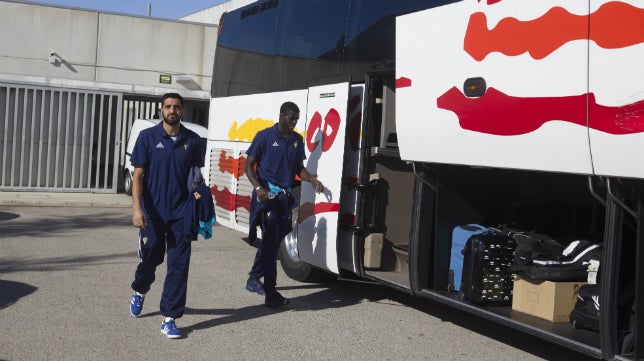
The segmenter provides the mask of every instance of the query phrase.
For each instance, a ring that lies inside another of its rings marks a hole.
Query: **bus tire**
[[[129,171],[130,170],[126,170],[124,176],[124,190],[127,195],[132,195],[132,185],[133,179],[132,181],[132,176]]]
[[[291,233],[281,242],[278,252],[278,256],[281,266],[288,277],[297,281],[311,283],[318,283],[331,279],[331,274],[327,272],[312,266],[311,265],[300,260],[297,254],[297,241],[293,240]]]

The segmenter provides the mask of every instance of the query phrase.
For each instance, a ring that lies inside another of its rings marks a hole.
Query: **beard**
[[[178,116],[176,114],[174,119],[166,117],[167,116],[163,115],[163,119],[164,123],[165,123],[172,126],[179,124],[181,118]]]

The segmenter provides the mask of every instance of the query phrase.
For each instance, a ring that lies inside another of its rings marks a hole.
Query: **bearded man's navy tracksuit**
[[[139,231],[139,254],[140,260],[135,273],[135,278],[131,285],[134,291],[144,294],[148,292],[155,278],[156,267],[162,263],[167,249],[167,271],[160,303],[161,314],[167,317],[178,318],[183,315],[185,308],[190,257],[191,253],[191,240],[195,238],[189,231],[184,229],[184,217],[189,197],[194,197],[187,187],[191,167],[204,167],[204,154],[200,144],[200,136],[182,125],[178,136],[174,139],[167,134],[161,122],[156,126],[143,130],[136,141],[130,160],[134,166],[145,169],[141,204],[147,219],[147,226]]]

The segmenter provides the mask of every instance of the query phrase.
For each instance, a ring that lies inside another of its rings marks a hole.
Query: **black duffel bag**
[[[600,263],[602,255],[602,244],[581,240],[565,243],[560,242],[545,235],[528,232],[513,231],[509,233],[516,242],[515,259],[510,271],[528,278],[553,281],[587,281],[589,263],[593,260]]]

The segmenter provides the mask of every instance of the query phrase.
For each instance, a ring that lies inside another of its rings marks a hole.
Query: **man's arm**
[[[299,166],[299,170],[298,175],[303,181],[307,181],[310,182],[315,192],[320,193],[324,190],[324,187],[321,181],[311,175],[306,168],[303,163]]]
[[[143,190],[143,181],[145,170],[144,168],[135,167],[134,172],[132,179],[132,192],[133,222],[133,226],[140,228],[145,228],[146,224],[146,218],[141,206],[141,201]]]
[[[255,166],[257,162],[256,158],[252,156],[248,155],[246,159],[245,167],[245,171],[248,178],[250,182],[255,190],[258,197],[261,201],[266,201],[268,196],[266,189],[262,187],[259,181],[255,170]]]

